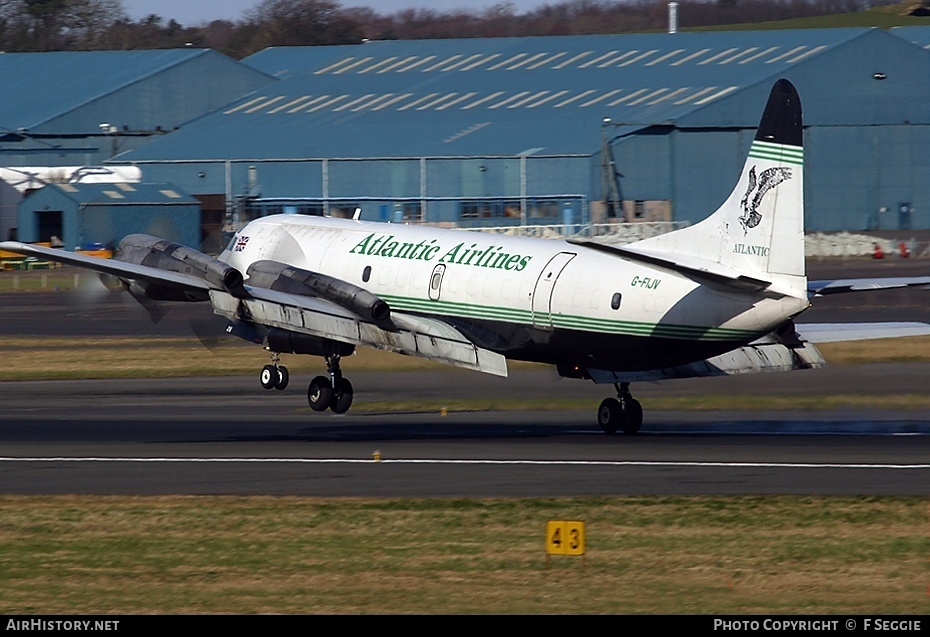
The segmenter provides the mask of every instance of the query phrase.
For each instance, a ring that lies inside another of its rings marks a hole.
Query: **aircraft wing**
[[[17,242],[1,242],[0,249],[94,270],[130,282],[141,282],[141,289],[130,286],[129,291],[152,313],[153,300],[194,301],[210,299],[217,314],[238,321],[245,321],[305,334],[439,361],[457,366],[502,376],[507,376],[506,360],[502,355],[478,347],[456,329],[440,320],[393,312],[386,319],[378,314],[381,307],[388,308],[380,299],[337,279],[291,268],[275,262],[259,262],[250,268],[251,280],[265,281],[267,285],[243,285],[241,274],[233,268],[202,253],[146,235],[132,235],[121,243],[121,250],[140,263],[87,256],[67,251]],[[366,313],[372,300],[375,318]]]
[[[16,242],[0,242],[0,250],[36,257],[59,263],[86,268],[123,279],[148,283],[177,289],[181,291],[205,293],[212,287],[205,279],[192,274],[171,271],[156,267],[79,254],[64,250]]]
[[[912,287],[923,288],[930,286],[930,277],[886,277],[882,278],[873,278],[818,280],[808,281],[808,290],[809,296],[825,296],[834,294],[854,292],[871,291],[886,289],[896,289]]]
[[[478,347],[453,327],[441,321],[397,312],[390,312],[390,325],[378,325],[355,312],[328,299],[304,294],[294,294],[266,288],[245,285],[246,295],[237,296],[218,290],[211,291],[210,296],[216,313],[235,321],[248,321],[268,326],[357,345],[363,345],[392,352],[425,358],[500,376],[507,376],[506,359],[500,354]]]

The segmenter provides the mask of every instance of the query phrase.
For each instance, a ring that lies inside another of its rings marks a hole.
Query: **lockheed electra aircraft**
[[[925,324],[794,325],[816,295],[876,288],[930,284],[930,278],[808,282],[805,273],[801,102],[793,85],[783,79],[775,83],[735,189],[715,213],[693,226],[620,247],[588,241],[523,238],[430,227],[291,214],[263,217],[246,224],[217,258],[149,235],[129,235],[121,241],[116,259],[108,260],[16,242],[1,243],[2,249],[93,269],[111,278],[146,306],[159,301],[210,301],[215,312],[229,320],[228,333],[262,343],[272,356],[260,375],[262,387],[284,389],[290,379],[280,353],[323,356],[328,373],[310,380],[308,403],[315,411],[347,412],[353,400],[353,385],[341,373],[340,360],[363,345],[506,377],[508,359],[552,364],[562,376],[615,385],[616,395],[603,400],[596,415],[603,432],[637,433],[643,421],[643,408],[630,392],[631,381],[812,368],[825,364],[814,342],[930,333]]]

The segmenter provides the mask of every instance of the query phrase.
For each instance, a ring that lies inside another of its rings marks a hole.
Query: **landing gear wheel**
[[[350,382],[344,378],[339,378],[336,382],[333,390],[330,408],[334,413],[345,413],[351,406],[353,398],[353,388]]]
[[[288,386],[289,380],[289,374],[288,369],[284,366],[279,366],[275,369],[277,369],[278,377],[277,381],[274,385],[274,388],[278,390],[284,390]]]
[[[620,401],[615,398],[607,398],[602,401],[597,412],[598,422],[603,432],[610,435],[614,434],[623,426],[625,426],[623,410],[621,406]]]
[[[614,434],[619,430],[628,435],[634,435],[638,433],[642,425],[643,419],[643,409],[639,401],[631,396],[628,382],[614,383],[617,390],[617,397],[604,399],[598,409],[597,415],[600,428],[607,434]]]
[[[625,398],[623,408],[626,422],[621,425],[624,434],[629,435],[634,435],[638,433],[641,427],[643,419],[643,410],[639,401],[632,398]]]
[[[260,380],[261,386],[265,389],[271,389],[275,387],[279,381],[280,376],[277,368],[273,365],[265,365],[262,369],[260,375]]]
[[[322,376],[317,376],[309,384],[307,394],[309,406],[315,411],[324,411],[329,408],[332,402],[333,394],[333,388],[329,378]]]

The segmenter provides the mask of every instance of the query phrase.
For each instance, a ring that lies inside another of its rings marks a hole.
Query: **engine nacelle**
[[[119,245],[119,253],[115,260],[186,274],[190,274],[204,279],[212,285],[225,290],[236,296],[244,295],[242,273],[235,268],[197,250],[169,241],[145,234],[132,234],[122,239]],[[146,293],[153,298],[161,297],[167,300],[190,300],[167,286],[142,284]]]
[[[316,296],[333,302],[365,318],[386,329],[393,329],[390,306],[386,302],[370,292],[349,282],[326,275],[296,268],[275,261],[263,260],[250,265],[247,272],[251,284],[286,293]]]

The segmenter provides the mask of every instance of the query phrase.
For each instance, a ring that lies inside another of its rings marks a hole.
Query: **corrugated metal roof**
[[[161,205],[170,204],[199,205],[198,200],[180,190],[172,184],[164,183],[107,183],[105,184],[51,184],[45,188],[53,188],[69,199],[81,205],[93,204],[98,205],[146,205],[157,204]]]
[[[468,71],[588,69],[623,68],[638,64],[653,66],[664,64],[672,66],[740,63],[744,64],[759,60],[764,64],[802,55],[810,55],[815,47],[811,42],[815,40],[830,46],[869,29],[826,29],[820,30],[771,31],[695,32],[671,34],[642,34],[455,39],[451,40],[371,41],[358,45],[327,47],[272,47],[244,59],[243,63],[282,79],[309,72],[315,75],[363,75],[443,73]]]
[[[374,42],[353,46],[270,49],[246,60],[248,64],[284,79],[182,130],[121,157],[126,160],[241,158],[245,159],[550,154],[591,153],[604,117],[634,129],[650,124],[670,123],[746,88],[779,76],[788,69],[875,30],[867,29],[828,29],[820,30],[615,35]]]
[[[21,129],[34,130],[49,121],[83,105],[195,59],[210,56],[234,65],[239,63],[209,49],[173,49],[165,50],[23,53],[0,53],[0,82],[4,95],[13,97],[0,101],[0,127],[9,131]]]
[[[907,27],[895,27],[890,29],[890,33],[915,44],[925,49],[930,49],[930,26],[911,26]]]

